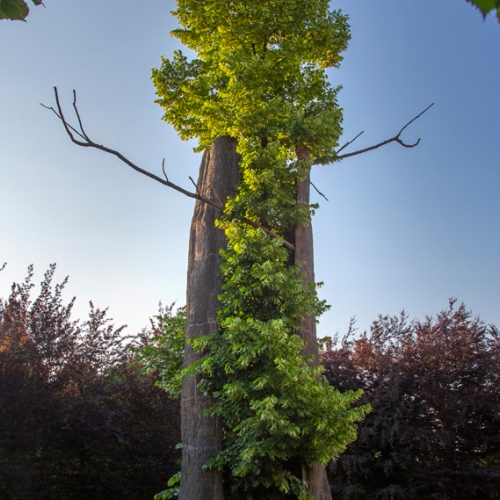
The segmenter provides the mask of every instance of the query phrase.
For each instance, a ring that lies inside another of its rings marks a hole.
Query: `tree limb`
[[[82,147],[88,147],[100,150],[115,156],[130,167],[140,173],[149,177],[154,180],[187,196],[201,201],[217,209],[222,211],[223,208],[209,200],[195,193],[190,192],[168,180],[168,178],[163,179],[152,173],[138,166],[117,151],[102,145],[96,143],[90,139],[83,129],[82,123],[76,103],[76,92],[74,91],[74,98],[73,105],[79,124],[80,132],[68,123],[63,113],[59,98],[57,87],[54,87],[55,99],[56,99],[57,111],[52,107],[41,104],[45,108],[51,110],[61,121],[66,131],[72,142]],[[75,135],[81,138],[83,140],[78,140]]]
[[[406,128],[420,117],[434,105],[434,102],[426,108],[402,127],[395,136],[372,146],[338,156],[334,160],[341,160],[350,157],[368,152],[377,149],[390,143],[395,142],[406,148],[412,148],[417,146],[420,141],[420,137],[414,144],[406,144],[401,138],[401,134]],[[361,132],[353,139],[342,146],[337,152],[338,153],[357,139],[363,132]],[[324,163],[324,158],[317,158],[313,163],[313,165]]]
[[[54,91],[57,109],[40,103],[41,106],[53,112],[61,121],[66,131],[72,142],[79,146],[84,147],[94,148],[113,155],[130,167],[136,171],[158,182],[163,185],[171,188],[189,197],[200,201],[214,208],[222,213],[224,211],[224,207],[202,196],[198,192],[193,193],[169,181],[164,168],[164,159],[162,163],[162,169],[165,179],[162,178],[138,166],[131,161],[119,152],[103,145],[98,144],[91,140],[85,131],[82,122],[76,102],[76,91],[73,89],[73,106],[78,122],[80,131],[67,122],[60,103],[57,87],[54,87]],[[280,236],[260,224],[243,217],[239,217],[241,221],[246,223],[255,228],[260,229],[273,238],[280,238]],[[295,251],[295,246],[284,239],[283,245],[291,251]]]

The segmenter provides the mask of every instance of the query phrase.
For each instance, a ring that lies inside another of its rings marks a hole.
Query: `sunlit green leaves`
[[[159,315],[157,319],[162,328],[161,334],[157,334],[148,340],[146,344],[139,348],[133,349],[138,361],[144,365],[146,372],[154,372],[158,374],[159,379],[157,385],[170,394],[170,396],[176,398],[180,396],[182,379],[182,371],[185,341],[186,318],[186,314],[183,308],[178,309],[173,315],[172,310],[173,304]]]
[[[345,17],[338,11],[328,11],[328,2],[324,0],[302,0],[259,3],[248,0],[209,0],[205,2],[179,0],[176,13],[182,27],[172,33],[197,53],[196,59],[189,61],[179,53],[175,53],[172,60],[163,59],[161,68],[153,71],[153,77],[157,90],[158,102],[165,110],[164,119],[176,128],[183,139],[198,138],[200,150],[207,148],[214,138],[225,135],[259,142],[277,140],[292,150],[299,144],[310,149],[312,154],[321,157],[332,156],[340,133],[341,114],[336,102],[336,92],[327,81],[324,68],[338,66],[349,38],[349,29]]]
[[[494,11],[500,23],[500,0],[466,0],[475,6],[480,10],[485,18],[490,12]]]
[[[25,1],[21,0],[0,0],[0,19],[19,20],[25,20],[29,13],[29,8]],[[42,5],[42,0],[32,0],[34,5]]]

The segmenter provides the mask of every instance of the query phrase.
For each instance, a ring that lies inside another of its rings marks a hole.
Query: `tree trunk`
[[[309,283],[314,282],[314,252],[312,226],[310,223],[308,226],[296,228],[294,240],[295,248],[295,263],[300,265],[301,271],[305,273],[304,282]],[[313,496],[314,500],[332,500],[331,492],[326,473],[326,468],[317,463],[306,471],[306,479],[309,485],[309,493]],[[314,355],[314,364],[319,364],[319,358],[318,345],[316,335],[316,319],[315,315],[311,315],[302,321],[298,333],[306,343],[302,352],[304,356]],[[310,194],[310,169],[308,169],[306,179],[297,183],[297,204],[309,204]],[[310,156],[308,149],[297,149],[297,156],[299,160],[308,160]]]
[[[197,338],[203,335],[218,332],[217,315],[220,305],[217,297],[221,292],[222,281],[219,271],[221,263],[220,249],[226,246],[226,241],[223,231],[215,227],[214,222],[221,214],[217,210],[197,200],[191,225],[188,264],[186,340]],[[222,429],[220,418],[204,416],[204,412],[213,405],[213,400],[203,395],[197,388],[197,380],[193,377],[184,377],[182,385],[181,402],[182,470],[181,488],[179,500],[223,500],[222,475],[219,471],[202,471],[203,465],[221,449]],[[225,204],[227,197],[234,194],[239,172],[239,156],[236,152],[236,141],[228,136],[215,139],[210,149],[205,152],[201,163],[198,184],[198,191],[200,195],[221,205]],[[195,352],[190,344],[185,344],[184,367],[189,366],[200,357],[200,353]]]

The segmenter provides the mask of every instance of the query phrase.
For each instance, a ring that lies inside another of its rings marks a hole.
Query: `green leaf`
[[[29,13],[29,9],[27,4],[22,0],[0,0],[0,19],[19,20],[25,20],[25,19]]]
[[[497,15],[497,19],[498,19],[500,23],[500,0],[465,0],[470,3],[479,9],[483,15],[484,19],[491,11],[495,10]]]

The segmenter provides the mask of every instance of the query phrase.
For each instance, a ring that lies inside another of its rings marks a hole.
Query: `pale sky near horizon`
[[[316,278],[326,283],[319,294],[333,307],[322,317],[317,334],[323,336],[345,331],[351,316],[357,315],[359,329],[366,330],[378,314],[398,314],[403,308],[414,318],[446,309],[449,297],[456,297],[489,323],[500,324],[500,27],[492,15],[485,21],[465,0],[376,0],[338,0],[331,4],[350,16],[352,39],[340,69],[329,72],[332,84],[344,86],[338,98],[344,110],[344,141],[365,130],[351,149],[366,147],[394,135],[402,126],[432,102],[436,105],[403,133],[409,143],[421,138],[418,148],[404,149],[394,144],[334,165],[314,167],[313,182],[330,200],[314,197],[321,204],[314,221]],[[57,280],[70,276],[66,297],[77,296],[76,316],[84,319],[91,299],[97,307],[107,308],[117,324],[129,323],[128,333],[136,333],[157,310],[157,302],[184,304],[188,238],[193,201],[138,174],[109,155],[72,145],[57,119],[38,103],[53,104],[53,86],[57,85],[69,117],[74,87],[87,132],[96,141],[118,150],[144,168],[160,174],[163,157],[171,180],[191,190],[188,176],[196,177],[201,155],[192,153],[193,144],[182,142],[170,126],[161,121],[162,109],[154,104],[155,92],[150,68],[160,66],[160,55],[170,56],[181,44],[168,34],[177,24],[170,12],[175,6],[173,0],[150,0],[141,4],[128,0],[46,0],[46,7],[33,7],[27,23],[0,21],[0,263],[9,262],[0,276],[0,296],[7,297],[12,281],[23,281],[28,264],[34,263],[38,283],[51,262],[58,263]]]

